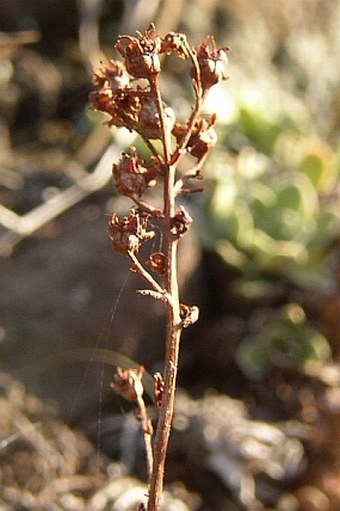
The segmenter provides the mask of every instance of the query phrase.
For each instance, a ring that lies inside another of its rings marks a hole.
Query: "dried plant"
[[[118,194],[132,198],[134,205],[126,216],[120,218],[114,213],[109,217],[108,232],[114,250],[127,256],[131,262],[131,271],[141,275],[148,287],[140,293],[162,301],[166,309],[166,328],[164,373],[155,375],[155,401],[159,411],[155,437],[152,442],[152,428],[143,400],[142,368],[118,369],[112,387],[124,397],[136,403],[136,416],[140,420],[145,442],[149,474],[148,511],[159,511],[162,492],[165,461],[173,414],[180,339],[182,330],[195,322],[198,318],[199,312],[196,306],[182,304],[179,299],[177,272],[177,249],[179,241],[191,226],[192,219],[184,207],[175,201],[180,195],[198,192],[201,188],[189,185],[192,179],[203,179],[202,165],[216,141],[214,126],[216,116],[205,117],[202,113],[202,105],[211,86],[226,78],[227,48],[217,49],[214,38],[210,36],[196,47],[190,46],[184,34],[171,32],[162,38],[155,32],[155,28],[152,24],[144,34],[137,32],[137,37],[127,35],[119,36],[115,46],[125,62],[114,61],[93,71],[93,81],[95,90],[90,93],[90,99],[94,108],[110,115],[107,125],[127,128],[138,133],[145,142],[151,153],[148,161],[141,158],[133,146],[113,166],[113,176]],[[189,118],[184,121],[177,120],[174,112],[162,99],[159,84],[161,68],[161,54],[172,54],[191,62],[191,79],[195,98]],[[162,248],[160,252],[151,252],[146,263],[149,269],[140,261],[140,246],[155,236],[155,232],[150,226],[150,221],[159,223],[162,234]],[[158,181],[163,180],[163,194],[161,207],[155,208],[143,200],[144,192]],[[185,154],[190,155],[194,163],[189,170],[179,171],[178,164]],[[161,151],[157,150],[155,141],[161,140]],[[142,503],[139,510],[146,509]]]

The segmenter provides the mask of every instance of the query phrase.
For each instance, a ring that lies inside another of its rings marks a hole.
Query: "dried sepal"
[[[116,48],[123,57],[125,61],[126,68],[133,77],[138,79],[143,78],[148,79],[156,75],[160,72],[160,65],[159,52],[161,48],[161,39],[155,32],[154,26],[152,24],[149,29],[144,34],[137,32],[138,37],[134,37],[126,35],[119,36],[115,45]]]
[[[89,93],[89,98],[93,109],[101,111],[111,116],[111,118],[115,117],[115,109],[113,99],[112,91],[107,88],[100,88]],[[119,126],[124,126],[121,122]]]
[[[164,392],[165,385],[164,382],[162,375],[158,372],[157,371],[154,375],[154,393],[155,403],[158,408],[160,408],[162,404],[162,400]]]
[[[139,95],[129,93],[130,89],[111,89],[108,85],[99,87],[95,90],[90,92],[89,96],[93,109],[101,111],[107,114],[111,117],[106,123],[110,126],[133,128],[133,124],[137,122],[141,108]]]
[[[124,126],[124,119],[119,114],[119,99],[123,99],[125,96],[122,91],[129,89],[130,79],[125,67],[120,61],[111,61],[111,65],[104,65],[94,70],[92,82],[95,87],[95,90],[91,91],[89,96],[92,106],[95,110],[99,110],[106,113],[111,116],[111,120],[108,123],[109,125]]]
[[[171,220],[171,234],[177,238],[181,238],[187,231],[190,227],[192,223],[192,218],[185,208],[181,205],[179,209],[175,215]]]
[[[147,187],[153,186],[156,182],[156,178],[159,164],[153,158],[148,164],[138,156],[135,147],[132,146],[127,153],[123,154],[121,159],[118,164],[113,164],[112,169],[115,185],[118,193],[122,195],[136,199],[141,197]]]
[[[201,115],[197,117],[196,121],[191,131],[191,135],[187,143],[186,148],[189,153],[197,159],[199,163],[206,158],[210,150],[217,143],[217,135],[215,129],[213,127],[216,121],[216,114],[212,114],[208,119]],[[172,131],[172,133],[176,138],[177,142],[180,142],[187,131],[188,127],[187,124],[176,122]]]
[[[108,102],[105,97],[104,110],[112,116],[108,124],[118,127],[124,126],[131,130],[133,130],[140,134],[146,139],[162,139],[162,131],[156,102],[150,93],[138,89],[132,90],[118,91],[112,95],[111,102],[108,107]],[[168,106],[164,104],[164,123],[167,131],[171,132],[175,121],[175,115],[173,110]]]
[[[202,87],[204,91],[209,90],[211,86],[219,82],[228,78],[228,74],[226,68],[228,61],[227,55],[228,47],[217,49],[215,40],[213,36],[208,36],[203,42],[199,44],[196,51],[197,55],[197,59],[200,71],[200,78]],[[195,79],[195,70],[192,68],[192,78]]]
[[[146,262],[147,264],[151,266],[152,270],[156,273],[162,276],[164,276],[165,272],[165,257],[164,253],[160,252],[154,252],[150,254],[149,258]]]
[[[110,216],[108,223],[108,234],[112,244],[114,251],[127,255],[129,252],[137,254],[142,243],[154,237],[156,232],[152,231],[147,231],[148,221],[149,215],[132,209],[128,215],[119,219],[115,213]]]
[[[114,60],[111,60],[109,66],[108,64],[104,64],[100,67],[94,69],[93,71],[92,84],[97,88],[109,88],[112,90],[124,89],[130,86],[130,76],[127,71],[126,68],[122,62]]]
[[[110,126],[122,127],[123,126],[133,131],[138,125],[140,114],[142,107],[140,94],[136,91],[129,89],[113,91],[112,96],[112,107],[111,112],[106,112],[111,115],[111,119],[106,123]]]
[[[180,304],[180,315],[182,323],[182,327],[185,328],[195,323],[199,318],[199,309],[196,305],[191,306],[183,304]]]
[[[115,374],[114,374],[112,383],[110,385],[113,390],[119,395],[125,399],[129,401],[136,402],[142,397],[144,390],[142,380],[144,370],[144,366],[138,366],[140,367],[127,369],[124,370],[119,367],[118,366]]]
[[[190,48],[185,34],[173,32],[169,32],[164,38],[162,38],[161,44],[161,48],[160,52],[169,55],[173,53],[180,57],[180,58],[185,59],[189,58],[190,51],[189,48]]]
[[[143,89],[139,86],[131,87],[128,78],[124,65],[113,61],[113,66],[104,66],[95,71],[93,77],[94,90],[90,92],[89,97],[93,108],[107,114],[111,117],[107,122],[108,126],[124,127],[137,132],[142,135],[145,139],[162,139],[162,129],[155,97],[148,91]],[[167,130],[170,134],[175,122],[175,113],[169,106],[163,103],[164,117],[164,124]]]
[[[138,120],[131,126],[146,139],[162,139],[163,134],[162,131],[162,125],[160,121],[157,105],[155,99],[149,94],[141,95],[141,106]],[[167,132],[171,134],[175,121],[176,117],[173,109],[163,102],[164,125]]]

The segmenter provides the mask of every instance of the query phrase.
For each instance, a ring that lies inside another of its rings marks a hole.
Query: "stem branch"
[[[165,291],[152,276],[142,265],[136,256],[132,251],[128,251],[128,255],[132,263],[131,269],[135,272],[139,274],[150,286],[153,289],[158,293],[164,296],[165,292]]]

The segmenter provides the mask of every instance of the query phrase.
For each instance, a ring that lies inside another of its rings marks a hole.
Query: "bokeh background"
[[[198,324],[185,331],[182,342],[178,402],[168,461],[166,510],[219,510],[336,511],[340,509],[340,369],[340,248],[339,155],[340,123],[340,2],[336,0],[308,0],[277,2],[266,0],[162,0],[0,0],[0,314],[1,397],[0,426],[0,510],[134,510],[144,492],[145,467],[138,427],[127,406],[109,391],[109,381],[122,355],[144,365],[149,373],[162,369],[163,310],[158,303],[135,295],[141,281],[129,272],[127,261],[112,252],[106,233],[106,213],[127,211],[130,203],[116,196],[111,179],[111,165],[131,143],[140,144],[133,135],[103,126],[103,117],[88,106],[92,67],[117,56],[112,45],[119,34],[144,31],[153,20],[161,36],[172,30],[185,32],[193,46],[212,33],[219,47],[228,45],[230,80],[213,88],[206,101],[206,113],[217,112],[219,142],[205,165],[205,189],[202,195],[188,198],[185,203],[194,218],[194,227],[182,242],[179,264],[183,302],[199,304],[202,313]],[[185,61],[165,61],[162,86],[165,100],[179,113],[188,111],[192,99]]]

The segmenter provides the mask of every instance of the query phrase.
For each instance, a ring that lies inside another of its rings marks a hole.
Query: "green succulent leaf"
[[[269,316],[258,333],[245,338],[237,350],[236,359],[243,372],[250,378],[255,380],[265,377],[273,367],[302,367],[311,360],[325,360],[329,358],[331,352],[327,340],[316,330],[309,326],[302,307],[296,303],[291,303]]]
[[[298,170],[302,173],[308,176],[316,189],[321,193],[329,193],[334,186],[338,177],[338,173],[336,163],[336,158],[334,153],[330,146],[323,140],[317,140],[308,147],[298,163]]]

